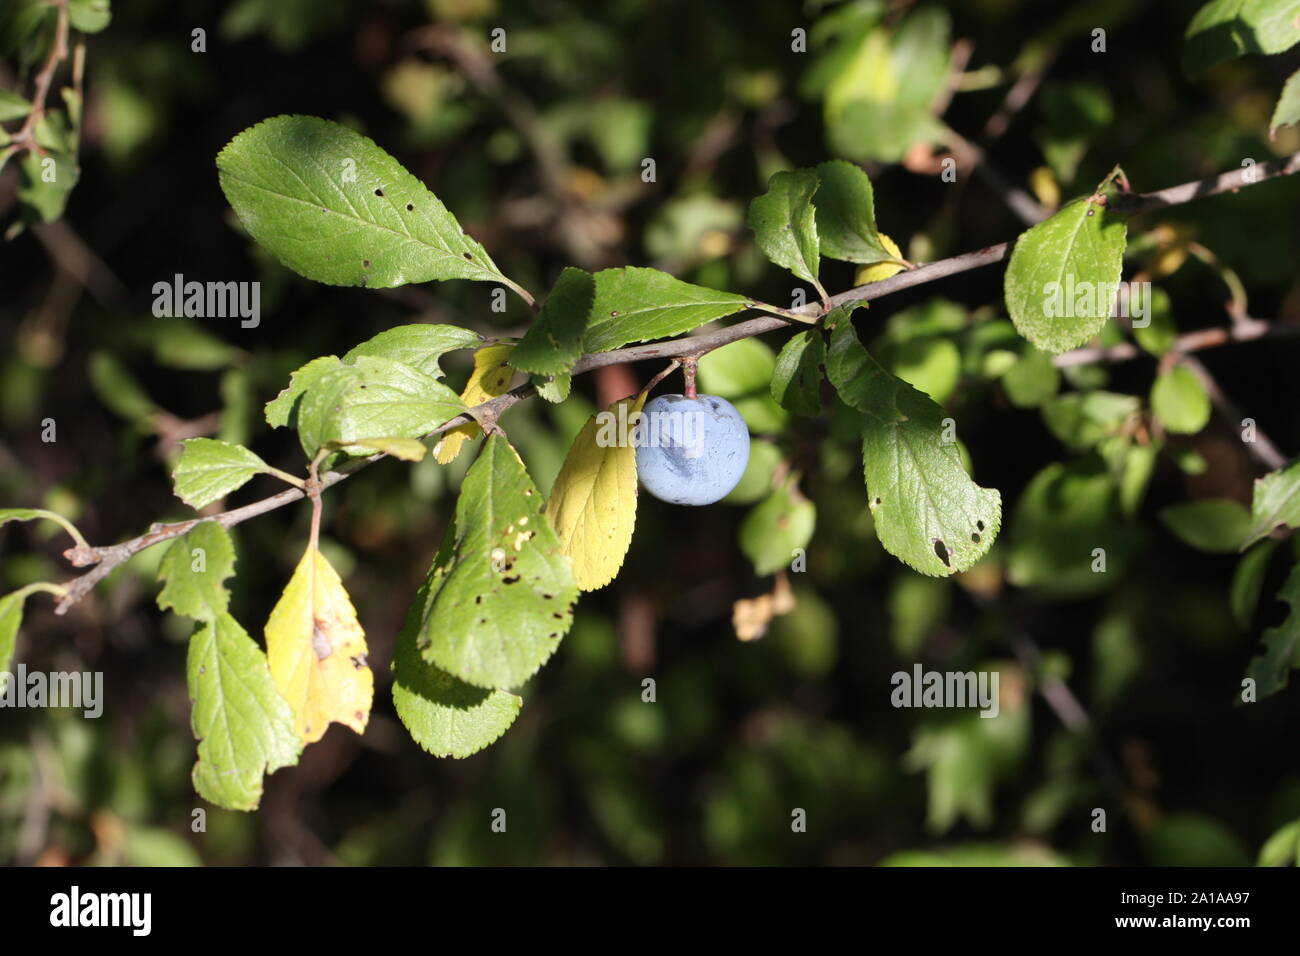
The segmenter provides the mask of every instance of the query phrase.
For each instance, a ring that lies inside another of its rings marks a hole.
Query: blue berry
[[[694,399],[679,395],[662,395],[646,403],[636,435],[636,458],[639,478],[646,489],[657,498],[673,504],[700,506],[714,503],[729,493],[742,477],[748,461],[750,441],[746,423],[733,405],[718,396],[700,395]]]

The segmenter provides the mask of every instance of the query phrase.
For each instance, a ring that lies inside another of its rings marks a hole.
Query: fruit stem
[[[639,394],[644,394],[650,391],[679,366],[680,363],[674,359],[668,366],[658,373],[641,389]]]
[[[698,356],[684,356],[681,361],[684,379],[684,394],[686,398],[693,400],[697,398],[696,375]]]

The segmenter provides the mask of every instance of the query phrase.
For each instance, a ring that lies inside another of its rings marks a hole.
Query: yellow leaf
[[[337,573],[314,546],[306,552],[268,620],[265,631],[269,666],[275,686],[294,712],[296,732],[307,745],[321,738],[332,720],[361,733],[365,730],[373,698],[373,675],[366,662],[367,646],[353,607]]]
[[[377,451],[402,460],[418,462],[424,458],[427,448],[419,439],[407,437],[375,437],[355,440],[347,444],[362,447]]]
[[[897,274],[905,268],[902,264],[894,262],[879,262],[874,264],[863,266],[857,271],[856,284],[861,285],[881,280]],[[889,254],[901,260],[902,254],[897,245],[890,237],[883,233],[878,233],[881,243]]]
[[[646,399],[646,394],[614,403],[607,412],[591,416],[577,437],[554,484],[545,512],[559,538],[562,551],[570,558],[579,589],[586,591],[598,589],[612,581],[624,561],[634,530],[637,499],[635,450],[629,437]]]
[[[1040,166],[1031,171],[1029,178],[1030,187],[1040,203],[1049,211],[1054,211],[1059,208],[1062,196],[1060,186],[1049,166]]]
[[[515,372],[507,363],[514,345],[495,345],[481,348],[475,352],[473,370],[461,397],[467,407],[471,408],[506,392]],[[477,437],[481,430],[476,423],[467,423],[445,433],[434,448],[435,459],[441,464],[449,464],[457,457],[465,441]]]
[[[827,87],[824,102],[825,115],[828,121],[838,117],[847,105],[855,100],[866,100],[882,103],[891,103],[896,99],[898,91],[887,31],[878,27],[864,38],[851,58]]]

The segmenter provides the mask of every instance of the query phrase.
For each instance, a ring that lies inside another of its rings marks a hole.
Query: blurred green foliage
[[[183,679],[187,623],[153,608],[159,548],[144,552],[63,618],[42,595],[29,599],[18,656],[31,669],[103,670],[108,700],[98,722],[58,711],[6,711],[0,724],[0,861],[111,864],[263,863],[438,864],[617,863],[979,865],[1296,863],[1300,762],[1284,743],[1300,715],[1294,687],[1254,706],[1232,706],[1261,629],[1283,622],[1288,608],[1274,598],[1296,554],[1291,543],[1235,555],[1202,553],[1163,509],[1206,498],[1248,503],[1257,468],[1224,422],[1162,440],[1148,431],[1153,361],[1054,370],[1018,338],[1001,312],[1000,275],[984,269],[877,303],[858,321],[881,364],[934,397],[957,419],[973,476],[1004,494],[1004,536],[984,563],[953,579],[925,579],[882,553],[864,503],[856,418],[831,399],[819,418],[793,418],[766,390],[781,335],[715,352],[701,367],[702,386],[731,395],[763,441],[729,503],[686,513],[642,496],[637,534],[621,579],[584,600],[554,663],[524,688],[524,713],[497,746],[462,762],[428,758],[399,726],[388,693],[392,640],[439,541],[470,456],[449,465],[382,463],[327,495],[328,559],[349,584],[377,666],[376,710],[364,738],[336,728],[295,767],[272,775],[257,815],[199,807],[188,779],[194,751]],[[1179,69],[1191,5],[986,0],[960,5],[411,0],[334,2],[114,0],[110,24],[88,38],[76,188],[31,196],[33,169],[5,168],[0,195],[8,224],[21,197],[66,224],[6,244],[0,332],[0,502],[58,509],[100,544],[188,515],[167,481],[178,439],[198,434],[247,443],[277,468],[297,467],[295,438],[262,428],[261,408],[307,358],[344,351],[386,327],[424,320],[517,335],[531,317],[517,301],[494,313],[487,288],[459,282],[383,293],[321,287],[292,275],[235,229],[211,159],[238,130],[283,111],[345,121],[384,143],[434,190],[512,278],[539,291],[566,265],[649,264],[710,287],[790,302],[790,278],[766,264],[743,227],[745,208],[775,170],[842,156],[863,162],[874,180],[877,221],[910,255],[932,259],[1013,238],[1023,227],[992,190],[966,173],[949,184],[906,158],[913,143],[940,144],[945,125],[976,141],[1016,80],[1041,69],[1048,79],[988,148],[996,167],[1048,206],[1092,186],[1119,160],[1138,189],[1155,189],[1300,149],[1295,126],[1268,138],[1268,119],[1295,54],[1227,60],[1191,81]],[[1161,214],[1239,275],[1256,316],[1296,318],[1299,178]],[[757,641],[736,641],[732,603],[774,591],[750,563],[771,537],[742,531],[791,473],[817,514],[804,573],[790,573],[794,603]],[[1284,450],[1300,449],[1294,345],[1239,346],[1204,357],[1222,385]],[[233,612],[256,637],[307,538],[307,509],[288,507],[240,526]],[[1171,243],[1131,244],[1129,267],[1157,272],[1164,298],[1138,344],[1159,355],[1176,333],[1222,323],[1223,273],[1194,254],[1170,269]],[[629,381],[584,375],[565,404],[523,403],[502,421],[545,494],[584,419]],[[999,718],[891,708],[889,676],[919,661],[934,670],[999,667],[1004,694]],[[173,277],[261,281],[262,325],[151,317],[151,286]],[[68,576],[60,540],[43,524],[0,530],[0,591]],[[41,51],[10,3],[0,21],[5,87],[26,94]],[[492,63],[508,94],[484,87],[446,45],[483,44],[494,27],[507,29],[508,49]],[[1088,733],[1064,726],[1038,690],[1065,685],[1094,721]],[[940,118],[955,39],[971,41],[957,92]],[[821,277],[831,293],[855,283],[851,265],[828,262]],[[96,254],[84,276],[55,265],[84,246]],[[1103,574],[1076,547],[1081,537],[1107,551]],[[444,363],[455,388],[469,375],[464,352]],[[233,500],[250,501],[275,487],[259,478]],[[42,131],[69,154],[71,128]],[[1096,27],[1107,29],[1106,53],[1089,49]],[[807,29],[807,53],[792,50],[793,29]],[[538,153],[558,157],[548,186]]]

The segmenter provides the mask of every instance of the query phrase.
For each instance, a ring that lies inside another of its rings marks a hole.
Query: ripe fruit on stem
[[[638,475],[645,488],[654,496],[669,503],[697,506],[711,504],[726,496],[738,483],[747,466],[750,442],[746,423],[732,404],[717,396],[661,395],[646,403],[635,438]]]

